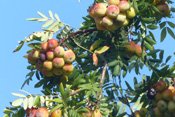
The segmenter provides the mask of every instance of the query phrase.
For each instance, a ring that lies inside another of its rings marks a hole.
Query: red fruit
[[[162,81],[157,82],[155,86],[158,92],[159,91],[160,92],[166,89],[167,89],[167,85],[166,82],[161,80]]]
[[[89,15],[94,18],[96,17],[96,15],[94,11],[95,5],[94,5],[90,7],[89,11]]]
[[[121,0],[107,0],[108,4],[111,5],[118,5],[120,1]]]
[[[49,49],[48,46],[48,42],[43,42],[41,46],[42,51],[45,52]]]
[[[169,89],[165,89],[162,93],[163,100],[164,99],[168,101],[172,100],[173,96],[172,91]]]
[[[67,63],[72,63],[75,59],[75,55],[73,51],[72,50],[69,50],[65,51],[64,57],[64,61]]]
[[[48,48],[52,50],[53,49],[55,49],[58,45],[58,41],[55,39],[50,39],[48,42]]]
[[[128,1],[123,0],[119,2],[118,6],[121,12],[123,12],[127,11],[130,7],[130,5]]]
[[[116,18],[119,13],[120,13],[120,8],[119,10],[118,6],[114,5],[110,5],[107,9],[107,12],[106,13],[108,17],[112,18]]]
[[[72,64],[65,64],[63,67],[63,73],[66,75],[70,75],[72,73],[73,69],[74,69]]]
[[[45,53],[40,53],[39,58],[42,62],[46,61],[46,57]]]
[[[62,115],[62,111],[60,109],[56,109],[56,110],[52,112],[50,117],[61,117]]]
[[[170,13],[170,9],[168,5],[169,4],[164,3],[162,4],[157,5],[157,8],[162,16],[164,17],[169,15]]]
[[[46,54],[47,60],[52,60],[54,57],[54,52],[52,51],[47,51]]]
[[[33,51],[29,53],[27,59],[28,57],[28,62],[32,64],[35,64],[39,58],[40,51],[35,49],[34,51],[33,49]]]
[[[89,113],[82,113],[81,115],[84,117],[91,117],[92,115],[92,113],[90,109],[89,108],[85,108],[89,110]]]
[[[49,112],[46,108],[42,107],[38,109],[37,110],[35,116],[36,117],[49,117]]]
[[[129,56],[133,56],[133,55],[135,51],[135,42],[134,41],[130,41],[129,44],[124,46],[125,47],[125,51],[128,55]]]
[[[140,57],[142,53],[142,50],[141,45],[137,45],[136,43],[135,48],[135,52],[136,56]]]
[[[103,3],[97,3],[95,6],[94,10],[95,14],[95,15],[100,17],[105,16],[107,8],[106,7]]]
[[[37,109],[31,109],[30,113],[25,117],[35,117]]]
[[[55,57],[57,58],[54,58],[52,62],[53,62],[53,66],[56,68],[62,68],[63,67],[65,63],[63,58],[59,57]]]
[[[54,55],[57,57],[63,57],[65,52],[64,48],[60,46],[57,46],[54,50]]]

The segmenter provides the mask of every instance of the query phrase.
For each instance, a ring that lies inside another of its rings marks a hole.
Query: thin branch
[[[108,64],[106,60],[105,63],[104,67],[102,71],[102,76],[101,74],[100,82],[101,84],[99,88],[103,89],[102,88],[103,84],[104,84],[106,71],[107,70],[107,66]],[[98,97],[97,105],[99,105],[99,103],[102,97],[103,93],[104,92],[100,92],[99,96]]]
[[[71,97],[72,96],[81,91],[81,88],[78,89],[71,93]]]

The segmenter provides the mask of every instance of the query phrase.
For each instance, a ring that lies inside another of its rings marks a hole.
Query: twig
[[[100,80],[101,85],[100,85],[99,89],[100,87],[102,90],[103,83],[104,85],[106,71],[107,70],[107,66],[108,64],[106,60],[105,63],[102,73]],[[104,92],[101,92],[98,97],[97,105],[99,105],[99,103],[102,97],[103,93]]]
[[[81,88],[78,89],[71,93],[71,97],[72,96],[81,91]]]

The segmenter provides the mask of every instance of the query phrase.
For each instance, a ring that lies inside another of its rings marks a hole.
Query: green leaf
[[[54,20],[53,14],[51,10],[49,10],[49,16],[52,17],[50,18]]]
[[[37,13],[42,17],[45,19],[48,19],[45,15],[38,11]]]
[[[40,96],[36,96],[34,100],[33,105],[34,106],[38,105],[40,101]]]
[[[135,1],[133,1],[133,6],[135,10],[136,14],[138,14],[139,13],[138,6],[137,2]]]
[[[104,47],[97,48],[95,51],[95,53],[100,54],[101,54],[107,51],[110,47],[108,46],[102,46]]]
[[[156,40],[154,34],[150,31],[149,30],[150,35],[155,42]]]
[[[154,23],[155,21],[155,19],[153,18],[141,18],[141,22],[142,21],[146,23]]]
[[[33,101],[33,96],[30,96],[29,99],[28,107],[31,108],[33,105],[34,99]]]
[[[167,28],[168,32],[171,36],[172,37],[175,39],[175,35],[172,30],[168,27]]]
[[[115,76],[120,75],[120,71],[121,69],[119,65],[117,65],[114,67],[113,74]]]
[[[21,41],[20,44],[13,52],[16,52],[20,50],[24,44],[24,41]]]
[[[160,24],[160,29],[164,28],[166,24],[165,20],[164,22],[160,23],[159,26]]]
[[[158,7],[156,7],[152,5],[153,6],[151,6],[153,10],[157,13],[160,13],[158,9],[156,8]]]
[[[164,51],[165,50],[162,50],[159,55],[159,58],[162,60],[163,59]]]
[[[125,82],[127,86],[130,91],[134,91],[131,87],[127,81],[125,81]]]
[[[49,20],[43,24],[42,27],[47,27],[53,23],[55,21],[51,20]]]
[[[152,25],[149,25],[146,27],[153,30],[158,28],[158,26],[154,24],[150,24]]]
[[[154,50],[154,47],[145,41],[144,44],[145,48],[151,51]]]
[[[151,45],[157,44],[155,43],[157,42],[152,39],[148,37],[145,37],[145,40]]]
[[[15,106],[20,106],[23,102],[23,98],[19,98],[21,99],[16,99],[16,100],[12,102],[12,106],[17,107]]]
[[[86,54],[82,54],[77,56],[77,57],[82,58],[84,58],[88,56],[87,52]]]
[[[14,113],[13,112],[13,111],[8,109],[4,109],[3,112],[3,113],[8,114]]]
[[[55,99],[50,99],[46,101],[52,102],[63,103],[63,100],[62,100],[58,98],[53,98]]]
[[[87,103],[85,101],[81,101],[81,102],[76,103],[75,108],[76,109],[83,106],[83,105]]]
[[[167,23],[168,23],[170,27],[175,28],[175,24],[173,23],[168,21]]]
[[[62,97],[64,99],[65,94],[64,89],[64,87],[61,81],[59,89]]]
[[[59,16],[55,13],[55,17],[58,22],[60,22],[60,20]]]
[[[53,23],[46,29],[48,30],[52,30],[52,32],[55,27],[57,27],[58,29],[59,22],[57,21]]]
[[[101,44],[102,40],[103,39],[99,39],[97,40],[91,45],[90,50],[93,51],[95,49]]]
[[[19,97],[27,97],[25,95],[17,93],[12,93],[12,95]]]
[[[117,65],[118,61],[116,60],[114,60],[108,63],[109,68],[110,67]]]
[[[161,42],[165,39],[167,31],[166,33],[166,27],[162,29],[161,34]]]
[[[155,54],[161,50],[157,49],[152,51],[151,50],[148,54],[147,52],[147,55],[151,55]]]
[[[28,98],[25,98],[23,102],[23,106],[24,110],[26,110],[28,106]]]
[[[63,104],[59,104],[61,105],[58,105],[51,109],[49,113],[51,114],[51,113],[57,109],[61,109],[63,106]]]
[[[29,18],[26,20],[33,21],[38,21],[39,18]]]
[[[172,56],[168,56],[166,60],[166,63],[170,60]]]

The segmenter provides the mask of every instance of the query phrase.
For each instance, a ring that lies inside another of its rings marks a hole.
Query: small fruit
[[[119,13],[116,18],[117,21],[120,22],[125,22],[126,16],[126,14],[124,13]]]
[[[97,17],[96,16],[95,12],[94,11],[95,5],[94,5],[90,7],[89,11],[89,15],[93,18]]]
[[[112,18],[116,18],[119,13],[120,13],[120,8],[119,10],[118,6],[114,5],[110,5],[107,9],[107,12],[106,13],[108,17]]]
[[[141,116],[145,117],[148,111],[148,109],[143,107],[142,107],[139,112]]]
[[[116,29],[120,28],[120,24],[118,22],[114,22],[112,26],[110,26],[106,27],[107,30],[111,31],[118,30]]]
[[[54,57],[54,52],[52,51],[47,51],[46,54],[47,60],[52,60]]]
[[[65,52],[64,48],[60,46],[57,46],[54,50],[54,55],[57,57],[63,57]]]
[[[36,117],[36,113],[37,109],[32,109],[30,113],[29,114],[28,113],[26,117]]]
[[[160,111],[158,107],[155,107],[153,110],[154,115],[157,117],[163,117],[163,112]]]
[[[165,102],[167,101],[161,100],[159,100],[157,104],[158,109],[163,112],[167,110],[168,106],[169,105]]]
[[[175,92],[175,87],[174,86],[170,86],[167,88],[171,90],[174,95]]]
[[[173,96],[172,91],[169,89],[165,89],[162,93],[163,100],[164,99],[168,101],[172,100]]]
[[[107,16],[105,16],[104,18],[103,16],[102,23],[105,28],[109,27],[113,25],[113,19],[112,19]]]
[[[159,100],[163,99],[162,94],[159,92],[158,91],[155,97],[155,100],[159,101]]]
[[[159,91],[160,92],[166,89],[167,87],[166,82],[162,80],[158,82],[157,82],[155,86],[158,92]]]
[[[168,5],[169,4],[164,3],[162,4],[157,5],[157,8],[162,16],[165,17],[169,15],[170,13],[170,9]]]
[[[171,101],[168,102],[168,110],[173,113],[174,111],[175,113],[175,102],[171,100]]]
[[[53,67],[53,65],[52,61],[46,60],[43,64],[43,68],[47,71],[51,71]]]
[[[63,70],[60,68],[53,68],[53,73],[56,75],[62,75],[63,74]]]
[[[49,117],[49,112],[46,108],[42,107],[38,109],[37,110],[35,116],[36,117]]]
[[[126,16],[130,19],[134,18],[136,15],[136,13],[134,7],[132,7],[126,11]]]
[[[48,42],[44,42],[41,44],[41,48],[43,52],[45,52],[49,49],[48,46]]]
[[[64,61],[67,63],[72,63],[75,59],[75,55],[73,51],[72,50],[69,50],[65,51],[64,57]]]
[[[95,109],[93,112],[93,117],[102,117],[101,113],[100,112],[98,109]]]
[[[95,20],[96,26],[98,30],[106,30],[104,26],[103,25],[102,21],[103,17],[96,17]]]
[[[46,61],[46,57],[45,53],[40,53],[39,58],[42,62]]]
[[[63,67],[63,73],[66,75],[70,75],[72,73],[73,69],[74,69],[72,64],[65,64]]]
[[[55,49],[58,45],[58,41],[55,39],[50,39],[48,42],[48,47],[50,50]]]
[[[137,45],[136,43],[135,48],[135,53],[137,57],[141,57],[142,51],[141,45]]]
[[[35,49],[33,51],[29,53],[27,59],[28,57],[28,62],[32,64],[35,64],[39,58],[40,52],[39,50]]]
[[[129,9],[130,5],[128,1],[124,0],[123,0],[119,2],[118,6],[121,12],[125,12]]]
[[[59,57],[55,57],[57,58],[54,58],[52,62],[53,62],[53,66],[56,68],[62,68],[63,67],[65,63],[63,58]]]
[[[59,109],[54,110],[51,114],[50,117],[62,117],[62,111]]]
[[[118,5],[120,1],[121,0],[107,0],[108,4],[111,5]]]
[[[163,117],[174,117],[172,113],[168,111],[165,111]]]
[[[43,69],[43,62],[39,59],[36,64],[36,68],[39,72],[40,71]]]
[[[100,17],[105,16],[107,8],[106,7],[103,3],[97,3],[95,6],[94,10],[95,14],[95,15]]]
[[[124,27],[128,25],[129,23],[129,19],[127,17],[124,22],[121,23],[121,26]]]
[[[129,56],[133,56],[133,54],[135,51],[135,42],[134,41],[130,41],[127,45],[124,45],[125,49],[125,51],[128,55]]]
[[[44,76],[49,77],[53,76],[53,72],[52,71],[48,71],[44,69],[42,69],[41,72]]]

